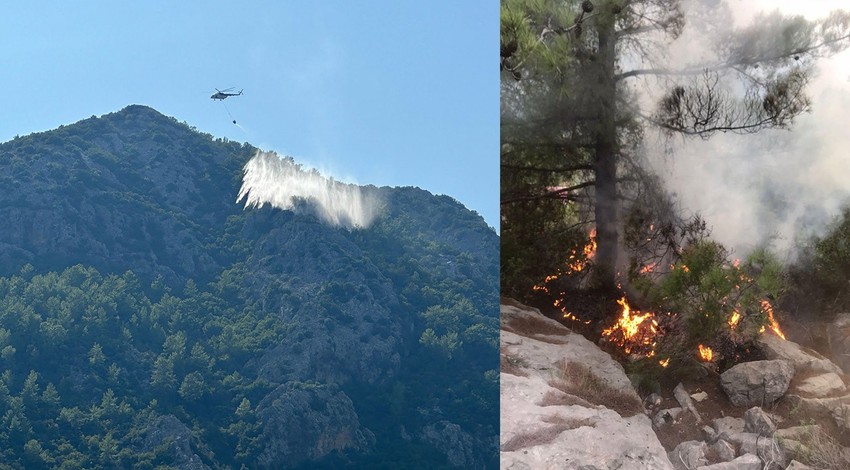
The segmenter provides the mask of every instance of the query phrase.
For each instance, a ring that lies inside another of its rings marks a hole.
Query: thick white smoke
[[[245,207],[261,207],[267,203],[278,209],[297,211],[304,207],[303,202],[312,209],[319,218],[331,225],[347,228],[367,228],[379,214],[383,205],[374,193],[366,192],[359,186],[340,182],[322,175],[315,169],[304,169],[290,157],[281,157],[273,152],[259,151],[245,166],[242,185],[237,198],[237,203],[245,199]]]
[[[659,145],[649,154],[653,166],[686,211],[701,214],[712,228],[712,237],[743,256],[758,245],[767,244],[784,255],[793,258],[801,237],[823,233],[850,196],[850,135],[847,124],[850,113],[850,87],[847,82],[850,71],[850,54],[845,52],[832,58],[819,61],[807,91],[812,101],[812,112],[799,117],[790,130],[765,131],[752,135],[718,134],[707,140],[672,138],[655,140]],[[670,63],[687,63],[688,59],[705,55],[700,41],[689,40],[686,30],[682,41],[673,48]],[[746,24],[753,18],[757,3],[731,2],[735,24]],[[803,13],[811,19],[824,16],[831,7],[841,7],[838,1],[814,11],[796,11],[782,8],[784,13]],[[768,12],[774,8],[761,2]],[[799,2],[797,6],[806,7],[809,3]],[[699,27],[691,21],[689,28]]]

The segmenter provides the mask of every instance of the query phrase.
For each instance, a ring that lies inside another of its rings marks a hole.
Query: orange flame
[[[776,335],[783,339],[787,339],[786,338],[774,316],[773,308],[769,301],[765,300],[762,300],[761,303],[762,308],[767,312],[769,322],[768,326]],[[760,331],[760,332],[764,332],[764,326]]]
[[[658,361],[662,368],[666,368],[668,366],[670,362],[670,358],[666,358],[668,359],[660,360]]]
[[[622,306],[622,314],[616,323],[609,328],[603,330],[602,335],[611,342],[622,348],[626,354],[630,354],[634,349],[638,349],[640,353],[650,357],[654,355],[655,337],[658,330],[658,324],[653,313],[649,312],[640,315],[639,311],[632,312],[625,296],[616,302]]]
[[[653,272],[657,265],[658,265],[658,261],[655,261],[643,267],[639,270],[639,274],[645,274]]]
[[[738,312],[737,310],[732,312],[732,314],[728,322],[730,328],[734,330],[740,322],[741,316]]]
[[[701,344],[698,345],[699,353],[700,357],[703,361],[708,362],[712,361],[714,355],[713,350],[709,347],[704,346]]]
[[[583,270],[594,256],[597,248],[596,235],[596,230],[594,227],[589,234],[589,242],[583,247],[582,252],[583,258],[577,258],[578,254],[576,250],[573,250],[567,261],[567,266],[570,272],[579,272]]]

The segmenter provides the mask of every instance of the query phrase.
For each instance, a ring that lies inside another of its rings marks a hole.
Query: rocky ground
[[[850,394],[847,389],[848,378],[838,365],[816,352],[768,333],[759,340],[765,360],[739,363],[720,374],[708,365],[703,373],[661,389],[661,393],[638,397],[620,364],[588,340],[535,309],[504,299],[501,306],[501,467],[505,469],[558,468],[592,470],[615,469],[739,470],[838,469],[850,468]]]

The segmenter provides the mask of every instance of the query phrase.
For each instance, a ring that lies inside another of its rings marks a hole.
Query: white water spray
[[[305,170],[290,157],[281,157],[273,152],[258,151],[257,155],[247,162],[244,168],[243,182],[237,198],[237,203],[245,199],[245,206],[261,207],[267,203],[278,209],[297,211],[302,206],[298,201],[306,201],[318,217],[330,225],[348,228],[367,228],[379,214],[383,205],[374,193],[366,192],[360,186],[340,182],[322,175],[315,169]]]

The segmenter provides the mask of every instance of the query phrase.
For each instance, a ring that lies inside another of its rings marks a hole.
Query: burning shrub
[[[737,349],[746,349],[758,334],[768,327],[781,334],[769,299],[777,298],[783,291],[784,284],[781,264],[765,250],[756,250],[744,261],[729,261],[729,254],[723,246],[710,240],[702,240],[684,249],[678,261],[671,266],[670,272],[656,284],[645,284],[647,297],[673,313],[667,327],[668,333],[660,340],[658,357],[687,357],[706,362],[716,361],[726,355],[737,355]]]

